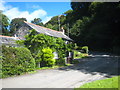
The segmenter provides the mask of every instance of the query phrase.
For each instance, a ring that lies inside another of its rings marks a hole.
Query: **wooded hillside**
[[[71,2],[71,6],[72,10],[69,10],[64,13],[60,18],[60,23],[62,28],[63,26],[65,30],[67,35],[70,35],[70,39],[71,37],[78,45],[82,46],[87,45],[91,50],[106,51],[114,51],[119,52],[120,48],[120,36],[119,32],[120,20],[120,2]],[[58,16],[54,16],[45,26],[54,29],[59,30],[58,23],[59,23],[57,19],[58,19]]]

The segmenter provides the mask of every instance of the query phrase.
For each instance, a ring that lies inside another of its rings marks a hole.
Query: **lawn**
[[[120,81],[120,76],[115,76],[117,77],[114,77],[106,79],[94,81],[90,83],[87,83],[80,87],[79,90],[81,88],[118,88],[118,77]],[[78,90],[78,89],[74,89],[77,90]],[[120,87],[119,86],[119,88],[120,88]]]

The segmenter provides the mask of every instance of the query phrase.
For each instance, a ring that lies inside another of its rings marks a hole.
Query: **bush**
[[[14,75],[19,75],[25,72],[33,71],[35,67],[35,61],[30,52],[27,48],[17,47],[10,47],[2,46],[2,77],[6,77]]]
[[[63,38],[56,38],[56,42],[55,49],[58,53],[58,60],[56,60],[56,65],[65,65],[65,56],[67,55],[65,55],[67,50],[70,49],[70,44],[67,46],[68,45],[64,43],[66,42],[61,39]]]
[[[66,63],[65,64],[65,59],[63,58],[64,59],[60,58],[62,59],[57,59],[55,63],[57,64],[55,65],[65,65]]]
[[[82,58],[82,53],[76,50],[74,50],[74,59],[77,59]]]
[[[74,59],[78,59],[88,57],[88,54],[86,53],[82,53],[77,50],[74,50]]]
[[[83,45],[82,50],[85,50],[85,53],[89,54],[88,53],[88,46],[84,46]]]
[[[0,79],[2,77],[2,56],[0,55]],[[0,53],[1,54],[1,53]]]
[[[50,49],[49,47],[47,48],[42,49],[42,53],[43,53],[42,57],[41,66],[44,67],[52,67],[55,63],[55,59],[52,58],[54,58],[54,54],[52,53],[52,49]]]

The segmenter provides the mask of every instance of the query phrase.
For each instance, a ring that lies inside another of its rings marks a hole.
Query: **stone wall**
[[[30,32],[28,31],[32,29],[32,28],[25,24],[23,24],[23,26],[19,28],[17,32],[16,32],[14,36],[16,36],[20,38],[20,39],[24,39],[24,36],[28,34]]]

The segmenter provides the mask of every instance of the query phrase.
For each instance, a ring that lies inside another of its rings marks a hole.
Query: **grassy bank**
[[[120,80],[120,76],[116,76],[116,77],[108,78],[109,79],[97,80],[97,81],[94,81],[90,83],[87,83],[80,87],[79,89],[75,89],[75,90],[79,90],[80,88],[118,88],[119,83],[118,83],[118,80]],[[119,79],[118,79],[119,78]]]

